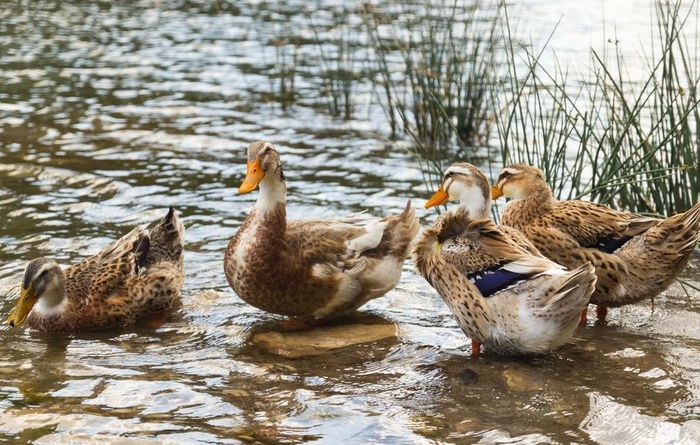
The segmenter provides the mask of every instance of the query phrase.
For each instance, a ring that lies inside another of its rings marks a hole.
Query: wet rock
[[[467,368],[460,372],[459,376],[462,382],[466,384],[474,383],[478,381],[478,376],[477,374],[474,370]]]
[[[224,389],[222,392],[227,395],[232,396],[236,398],[243,398],[248,397],[250,396],[249,392],[244,390],[238,389]]]
[[[323,327],[305,331],[288,333],[268,332],[256,334],[252,340],[253,344],[261,347],[268,352],[289,358],[296,358],[319,355],[353,345],[368,343],[396,336],[396,326],[392,324],[356,324],[354,325],[347,325]]]
[[[506,369],[503,373],[505,383],[508,390],[518,392],[537,391],[543,389],[546,383],[538,376],[536,376],[526,370],[512,369]]]

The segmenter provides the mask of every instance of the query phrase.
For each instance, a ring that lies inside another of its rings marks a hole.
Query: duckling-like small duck
[[[419,230],[419,222],[409,202],[401,214],[362,225],[343,220],[286,220],[286,184],[279,155],[272,143],[265,141],[255,141],[247,148],[247,173],[238,193],[248,193],[259,187],[260,195],[245,221],[230,241],[224,257],[225,274],[231,287],[242,300],[264,311],[294,317],[326,319],[352,312],[370,300],[382,296],[395,287],[400,278],[404,261],[409,254],[411,242]]]
[[[471,220],[467,208],[459,207],[453,211],[447,211],[437,223],[419,236],[412,253],[416,269],[441,296],[456,318],[460,327],[470,339],[484,345],[498,354],[512,355],[544,353],[567,342],[578,325],[579,314],[587,305],[596,281],[594,268],[589,263],[570,271],[542,256],[531,254],[510,239],[489,219]],[[444,251],[448,240],[452,240],[448,252]],[[472,355],[479,354],[473,343]]]
[[[503,196],[510,198],[501,218],[501,224],[516,228],[525,234],[545,256],[570,268],[589,262],[594,265],[598,279],[591,303],[598,305],[598,316],[604,319],[608,307],[616,307],[637,302],[645,298],[652,298],[669,287],[686,265],[700,234],[700,202],[686,212],[663,219],[652,218],[632,213],[619,211],[603,205],[581,200],[561,201],[555,199],[541,169],[523,164],[514,164],[502,168],[492,194],[494,199]]]
[[[100,252],[64,270],[53,260],[45,257],[31,260],[26,267],[20,291],[19,300],[7,319],[9,326],[20,326],[26,321],[32,329],[47,332],[72,332],[128,326],[141,319],[165,315],[179,295],[183,282],[184,227],[171,207],[169,211],[150,232],[145,225],[139,226]]]

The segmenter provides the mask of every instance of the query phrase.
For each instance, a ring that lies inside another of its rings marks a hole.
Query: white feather
[[[504,269],[514,273],[523,274],[541,273],[549,275],[559,275],[567,273],[564,267],[551,261],[531,255],[527,255],[510,262],[503,266]]]
[[[481,189],[477,187],[468,186],[460,181],[453,181],[449,186],[448,190],[451,198],[459,200],[460,206],[469,210],[469,214],[472,219],[489,218],[490,214],[491,202],[490,196],[484,196]]]
[[[286,187],[285,183],[272,175],[265,175],[259,185],[260,194],[255,204],[256,209],[261,212],[265,212],[276,207],[278,203],[286,203]]]
[[[365,226],[366,233],[349,241],[347,247],[349,251],[360,253],[375,248],[380,242],[383,236],[384,230],[386,229],[388,222],[384,221],[376,221]]]

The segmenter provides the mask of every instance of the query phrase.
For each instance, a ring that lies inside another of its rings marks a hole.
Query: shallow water
[[[82,259],[138,224],[158,219],[170,204],[176,207],[187,227],[186,278],[181,305],[162,328],[75,335],[47,335],[2,326],[0,371],[0,441],[11,443],[225,444],[232,443],[604,443],[694,443],[700,440],[700,319],[697,294],[675,286],[657,300],[611,311],[607,325],[590,324],[575,333],[576,340],[551,354],[525,359],[469,358],[467,340],[440,299],[407,263],[398,289],[364,307],[361,314],[398,326],[396,338],[295,361],[268,354],[250,341],[252,333],[268,330],[277,318],[243,304],[227,286],[222,267],[223,250],[257,196],[235,193],[244,173],[244,149],[252,139],[273,140],[282,155],[288,181],[290,217],[336,217],[366,209],[377,216],[400,211],[410,197],[420,207],[429,195],[414,158],[382,141],[381,109],[367,109],[350,123],[329,119],[320,104],[284,106],[271,95],[278,89],[279,51],[267,39],[304,20],[298,2],[272,4],[144,0],[137,2],[16,2],[0,6],[0,291],[3,315],[14,305],[24,264],[35,256],[50,255],[65,264]],[[343,2],[321,2],[311,16],[320,21]],[[312,81],[296,78],[301,101],[311,102]],[[697,282],[700,262],[695,256],[684,276]],[[434,214],[420,209],[423,224],[429,224]],[[544,10],[544,2],[533,1],[530,13]],[[540,15],[546,26],[560,14]],[[566,1],[567,19],[579,13]],[[636,21],[646,23],[647,12]]]

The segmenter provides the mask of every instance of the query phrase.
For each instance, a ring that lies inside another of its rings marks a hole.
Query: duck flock
[[[327,220],[288,220],[286,214],[286,184],[280,156],[271,142],[255,141],[247,148],[247,173],[238,193],[260,192],[246,220],[231,239],[223,258],[225,276],[230,286],[243,301],[262,310],[290,317],[294,329],[305,329],[352,312],[393,289],[400,280],[405,259],[411,255],[417,272],[439,293],[472,343],[472,354],[478,355],[482,347],[501,356],[544,353],[567,342],[579,324],[586,322],[588,304],[595,304],[598,318],[604,318],[608,309],[652,298],[669,287],[685,267],[700,235],[700,203],[683,213],[660,219],[617,210],[588,201],[557,201],[539,168],[521,163],[503,167],[493,188],[482,171],[468,163],[455,163],[446,170],[439,188],[426,204],[427,208],[458,200],[459,205],[439,215],[429,228],[421,229],[410,199],[401,213],[379,219],[359,215]],[[63,270],[55,261],[44,257],[31,260],[26,267],[17,303],[6,320],[11,327],[24,324],[44,332],[69,332],[123,327],[139,322],[153,327],[163,323],[180,294],[183,282],[184,227],[173,208],[152,228],[139,226],[98,253]],[[490,219],[492,199],[509,198],[499,225]]]

